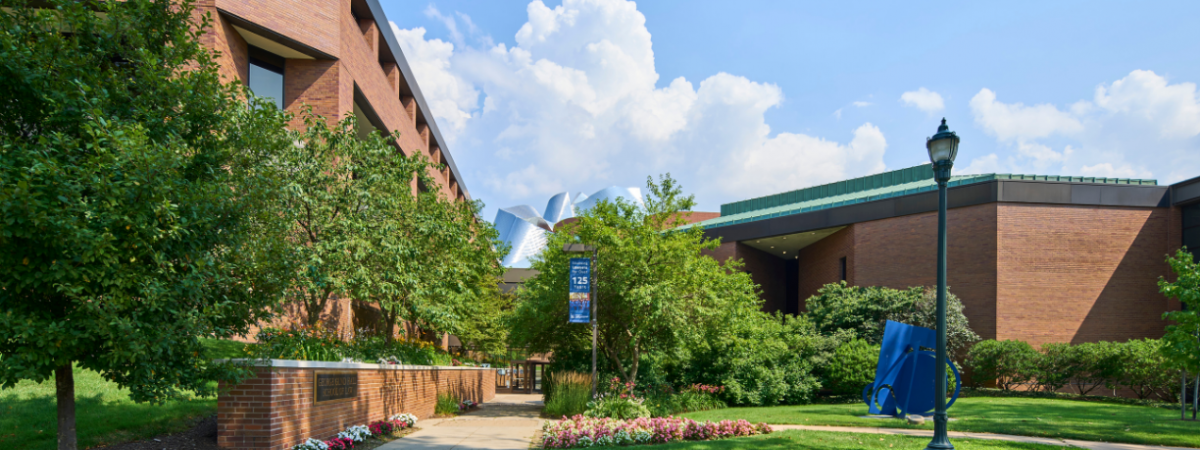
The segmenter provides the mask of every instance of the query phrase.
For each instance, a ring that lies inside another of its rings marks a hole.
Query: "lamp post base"
[[[955,447],[949,442],[947,429],[948,417],[947,412],[935,412],[934,417],[935,433],[932,441],[927,445],[926,449],[939,450],[951,450]]]

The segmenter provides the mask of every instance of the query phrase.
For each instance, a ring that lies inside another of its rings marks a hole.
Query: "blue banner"
[[[569,260],[570,276],[569,303],[569,323],[590,323],[590,303],[591,283],[590,276],[591,258],[572,258]]]

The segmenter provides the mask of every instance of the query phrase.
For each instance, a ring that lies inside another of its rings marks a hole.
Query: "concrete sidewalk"
[[[498,394],[494,400],[480,405],[478,410],[450,419],[429,419],[418,422],[419,431],[381,446],[376,450],[398,450],[433,449],[440,450],[463,449],[502,449],[525,450],[529,448],[531,440],[544,421],[539,417],[543,402],[541,394]]]
[[[950,431],[948,435],[952,438],[962,438],[996,440],[1084,448],[1094,450],[1195,450],[1189,448],[1128,444],[1098,442],[998,434]],[[773,430],[799,430],[841,432],[932,437],[934,431],[930,430],[900,429],[863,427],[813,426],[797,425],[771,425]]]

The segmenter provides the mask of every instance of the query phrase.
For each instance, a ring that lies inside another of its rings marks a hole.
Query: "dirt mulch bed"
[[[124,443],[103,447],[92,448],[95,450],[225,450],[217,445],[217,425],[216,414],[196,420],[196,424],[191,429],[182,432],[164,435],[145,440]]]
[[[177,433],[164,435],[145,440],[124,443],[103,447],[95,447],[90,450],[227,450],[217,445],[217,425],[216,414],[196,420],[196,424],[189,430]],[[390,436],[376,437],[370,438],[365,442],[356,446],[356,450],[370,450],[419,430],[419,427],[405,429]]]

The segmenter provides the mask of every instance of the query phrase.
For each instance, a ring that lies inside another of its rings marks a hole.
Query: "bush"
[[[435,414],[443,416],[453,415],[458,413],[460,405],[460,401],[458,397],[451,393],[438,393],[437,400],[435,407]]]
[[[1074,367],[1071,371],[1073,378],[1068,382],[1081,395],[1086,395],[1093,390],[1101,386],[1112,387],[1120,374],[1120,355],[1118,349],[1119,344],[1111,342],[1098,342],[1096,343],[1084,343],[1072,346],[1069,355],[1069,362]]]
[[[839,330],[849,330],[853,336],[873,344],[881,344],[886,321],[889,320],[932,329],[936,329],[936,289],[921,287],[914,287],[904,290],[876,287],[848,286],[844,281],[823,286],[817,294],[806,301],[807,315],[819,332],[829,335]],[[961,349],[979,340],[979,336],[971,330],[960,300],[951,293],[947,294],[947,348],[950,354],[955,354]]]
[[[730,405],[767,406],[782,404],[802,404],[811,402],[821,385],[816,370],[827,365],[837,346],[848,339],[844,331],[828,337],[820,335],[805,317],[770,315],[756,312],[751,316],[722,328],[710,331],[701,343],[692,352],[692,357],[674,369],[679,372],[672,376],[683,384],[705,384],[725,387],[719,397]]]
[[[854,339],[837,348],[827,367],[824,385],[830,390],[833,395],[853,395],[860,394],[866,386],[874,381],[880,350],[880,345],[873,345],[864,340]]]
[[[591,375],[577,372],[558,372],[547,375],[547,384],[553,384],[554,388],[545,394],[545,413],[552,417],[568,417],[583,414],[587,409],[588,403],[591,399]]]
[[[584,415],[593,418],[632,419],[650,417],[650,411],[644,404],[644,399],[634,394],[634,383],[630,382],[622,384],[618,377],[613,377],[596,400],[588,403]]]
[[[1080,366],[1076,362],[1074,347],[1068,343],[1048,343],[1042,345],[1040,355],[1034,360],[1032,376],[1042,391],[1055,392],[1070,383],[1072,379],[1076,378],[1080,371]]]
[[[999,341],[987,340],[975,344],[969,352],[965,364],[973,370],[972,379],[974,385],[978,387],[987,382],[994,381],[1002,390],[1010,390],[1015,386],[1029,382],[1035,370],[1035,365],[1040,355],[1034,348],[1024,341],[1012,340]]]
[[[1120,384],[1133,390],[1138,399],[1145,399],[1155,396],[1165,401],[1175,401],[1178,397],[1178,391],[1180,387],[1179,373],[1174,370],[1168,370],[1168,361],[1161,351],[1162,341],[1149,339],[1127,341],[1118,345],[1117,353],[1120,361],[1118,365],[1120,369],[1118,379]]]
[[[283,329],[265,328],[256,336],[260,344],[246,347],[246,352],[253,358],[285,359],[313,361],[340,361],[347,359],[371,363],[388,361],[413,365],[452,365],[452,359],[450,355],[433,344],[427,341],[398,339],[390,342],[383,336],[367,331],[345,336],[318,326]]]

